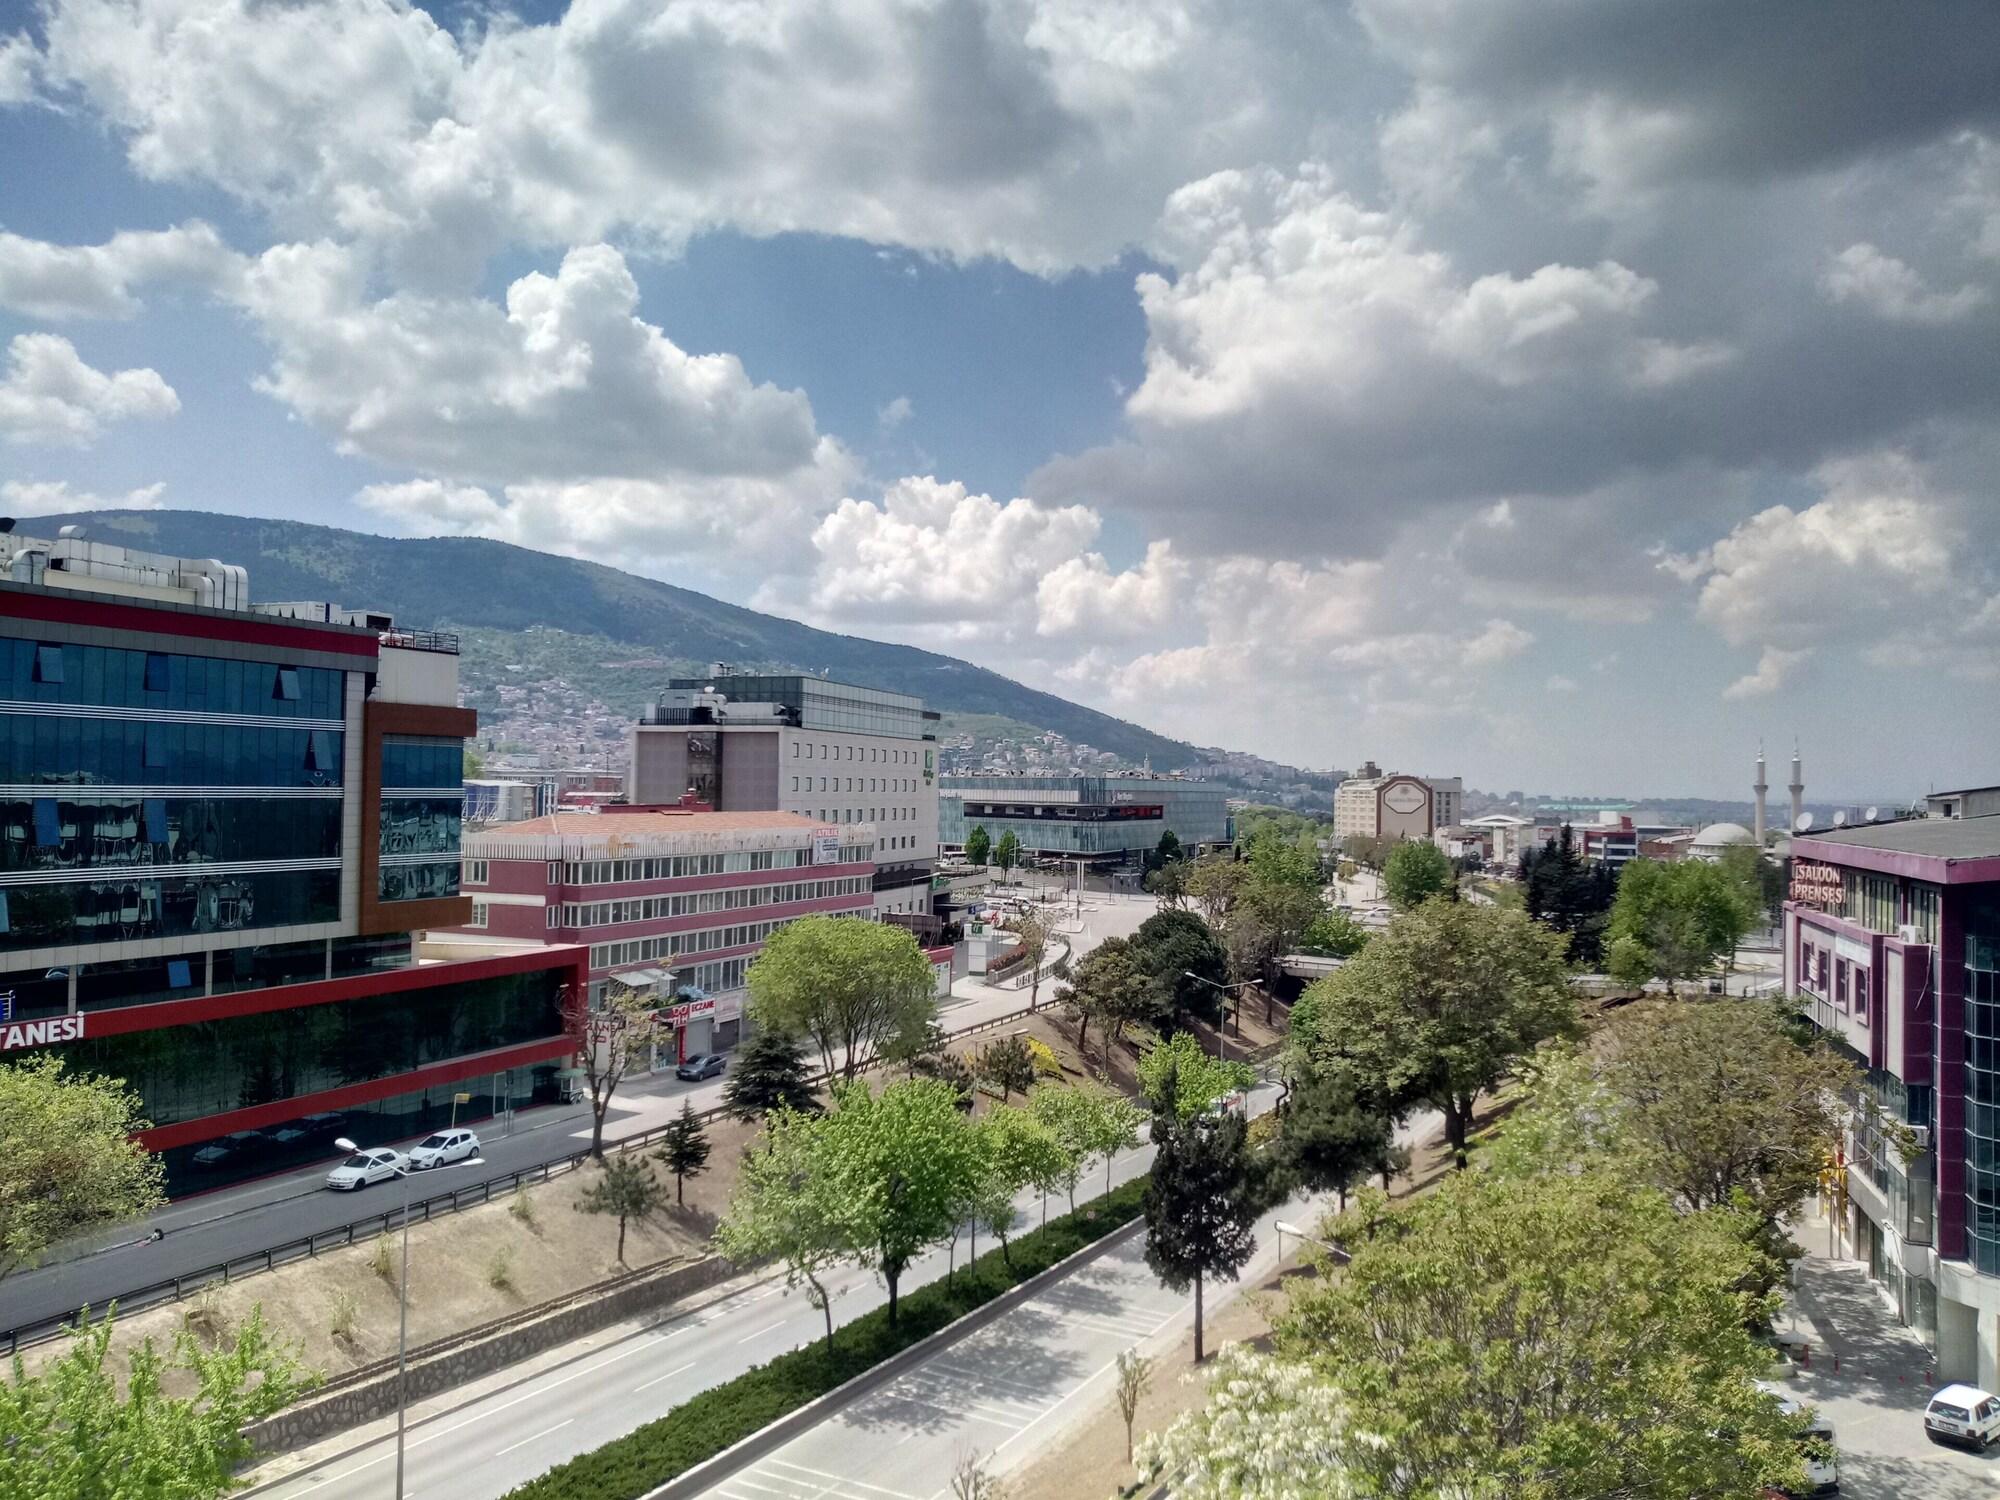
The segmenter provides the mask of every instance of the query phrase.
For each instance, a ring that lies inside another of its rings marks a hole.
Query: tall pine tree
[[[724,1094],[724,1102],[732,1114],[749,1123],[779,1108],[810,1111],[819,1108],[798,1041],[777,1031],[768,1029],[756,1032],[737,1054]]]
[[[712,1148],[699,1120],[695,1117],[690,1101],[684,1100],[682,1112],[670,1125],[655,1155],[675,1175],[676,1205],[684,1205],[684,1183],[686,1178],[700,1175],[705,1169]]]
[[[1523,853],[1521,865],[1526,910],[1530,917],[1570,938],[1569,962],[1593,970],[1602,964],[1604,935],[1616,891],[1617,877],[1613,868],[1586,860],[1576,849],[1572,827],[1564,823],[1557,841]]]
[[[1157,1149],[1143,1204],[1148,1233],[1145,1262],[1171,1291],[1182,1292],[1192,1285],[1195,1296],[1195,1364],[1203,1360],[1203,1291],[1208,1277],[1237,1278],[1255,1247],[1251,1230],[1258,1212],[1253,1163],[1248,1149],[1246,1121],[1234,1113],[1204,1114],[1182,1121],[1170,1085],[1155,1111],[1151,1132]]]

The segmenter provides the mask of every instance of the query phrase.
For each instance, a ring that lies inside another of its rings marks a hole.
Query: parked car
[[[425,1170],[468,1159],[480,1153],[480,1141],[470,1129],[454,1128],[432,1134],[409,1151],[409,1162],[412,1170]]]
[[[1806,1483],[1803,1489],[1795,1491],[1773,1491],[1774,1495],[1782,1497],[1823,1495],[1836,1492],[1839,1488],[1837,1442],[1833,1426],[1828,1420],[1788,1391],[1769,1382],[1759,1381],[1759,1388],[1776,1397],[1783,1415],[1791,1418],[1806,1417],[1807,1421],[1799,1436],[1806,1469]]]
[[[196,1151],[192,1157],[196,1166],[207,1168],[232,1164],[268,1142],[269,1138],[261,1131],[252,1130],[231,1133],[208,1143]]]
[[[726,1058],[719,1054],[695,1054],[684,1059],[676,1069],[676,1078],[683,1080],[698,1081],[721,1075],[725,1070]]]
[[[1925,1433],[1932,1441],[1964,1444],[1983,1451],[2000,1435],[2000,1398],[1977,1387],[1961,1383],[1947,1386],[1934,1393],[1924,1412]]]
[[[327,1175],[326,1184],[332,1190],[355,1191],[375,1183],[392,1179],[406,1169],[405,1158],[398,1152],[383,1147],[357,1151],[347,1157]]]

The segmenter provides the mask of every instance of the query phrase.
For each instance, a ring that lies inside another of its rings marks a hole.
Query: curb
[[[1144,1230],[1145,1220],[1141,1215],[939,1330],[745,1438],[720,1453],[641,1496],[639,1500],[690,1500],[792,1440],[859,1398],[888,1383],[940,1350],[978,1331],[1049,1286]]]

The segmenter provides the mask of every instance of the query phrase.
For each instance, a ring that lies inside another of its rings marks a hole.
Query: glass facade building
[[[1172,777],[1064,775],[946,775],[940,780],[940,845],[962,848],[972,827],[984,827],[993,843],[1012,831],[1024,850],[1050,856],[1119,861],[1155,850],[1163,834],[1171,831],[1186,849],[1229,840],[1226,795],[1218,785]]]
[[[456,896],[460,890],[463,801],[463,742],[441,737],[394,735],[385,737],[382,752],[382,785],[379,824],[378,894],[384,902]]]

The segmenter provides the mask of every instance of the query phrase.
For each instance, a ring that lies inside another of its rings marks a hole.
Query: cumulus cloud
[[[30,517],[98,510],[151,510],[161,508],[165,484],[160,482],[130,490],[121,495],[101,495],[75,489],[66,481],[30,481],[0,480],[0,504],[10,514],[17,517]]]
[[[892,431],[907,422],[913,414],[913,404],[907,395],[899,395],[883,405],[877,412],[878,426],[885,432]]]
[[[0,306],[36,319],[126,318],[141,309],[136,290],[149,283],[175,282],[213,293],[223,292],[242,267],[243,259],[225,246],[214,229],[197,220],[167,230],[120,232],[102,245],[65,247],[0,231]]]
[[[95,441],[105,425],[126,420],[170,416],[179,409],[179,398],[156,371],[145,367],[106,373],[86,364],[68,339],[45,333],[18,334],[9,342],[6,372],[0,376],[0,436],[12,443],[84,447]]]
[[[40,55],[31,37],[24,32],[0,38],[0,107],[29,103],[37,98]]]
[[[1792,650],[1766,646],[1763,650],[1753,671],[1737,679],[1723,690],[1724,699],[1736,700],[1766,696],[1776,692],[1784,685],[1797,667],[1807,660],[1811,653],[1806,649]]]
[[[1131,638],[1166,626],[1182,598],[1190,573],[1189,564],[1174,555],[1170,541],[1150,543],[1142,562],[1130,569],[1114,573],[1100,552],[1073,557],[1043,575],[1035,591],[1038,610],[1037,633],[1046,636],[1081,634],[1097,638]]]
[[[1826,295],[1835,303],[1852,303],[1886,320],[1924,324],[1944,324],[1962,319],[1990,300],[1984,288],[1968,283],[1947,294],[1932,290],[1916,269],[1864,242],[1852,245],[1835,256],[1820,280]]]

